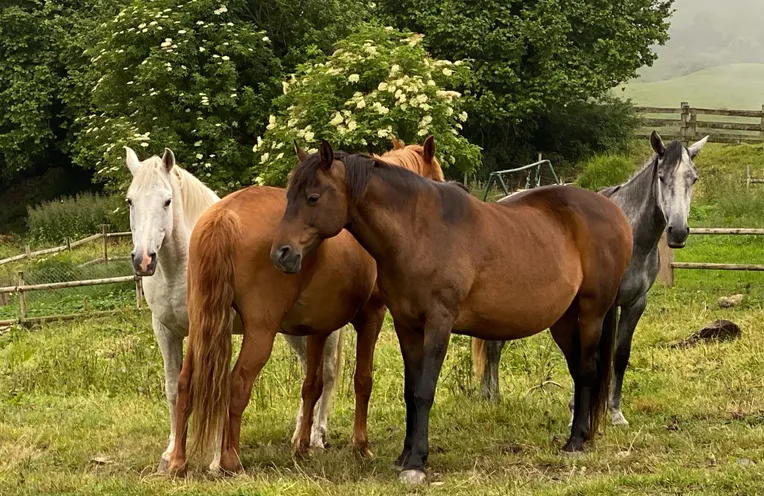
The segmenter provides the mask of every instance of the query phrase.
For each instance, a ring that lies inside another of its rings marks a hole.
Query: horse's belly
[[[527,279],[531,287],[523,288],[524,279],[507,279],[502,281],[495,277],[492,282],[472,291],[462,304],[454,326],[455,332],[491,340],[506,340],[523,338],[540,332],[550,327],[562,317],[571,305],[579,290],[580,280],[575,274],[567,274],[568,278],[563,275],[554,283],[538,284],[533,288],[534,277]]]

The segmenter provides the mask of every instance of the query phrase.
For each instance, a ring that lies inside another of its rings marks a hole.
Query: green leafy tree
[[[426,47],[435,56],[471,60],[475,76],[466,87],[470,95],[469,110],[471,117],[465,135],[485,149],[488,168],[514,158],[512,150],[533,141],[534,123],[556,106],[599,98],[612,88],[634,76],[639,67],[652,64],[656,57],[652,47],[667,40],[668,19],[673,0],[499,0],[434,2],[427,0],[379,0],[378,7],[381,16],[397,26],[426,34]]]
[[[78,134],[75,144],[75,159],[78,164],[97,168],[97,177],[114,185],[122,185],[128,176],[122,164],[125,144],[160,155],[164,147],[171,147],[180,161],[212,187],[224,192],[239,188],[250,165],[254,137],[264,129],[264,118],[280,85],[281,66],[271,49],[271,41],[264,31],[255,29],[233,13],[235,4],[222,5],[219,1],[195,0],[180,4],[169,0],[157,1],[137,0],[100,28],[99,43],[89,49],[93,112],[78,118]]]
[[[463,84],[469,77],[469,67],[465,62],[432,59],[421,45],[422,35],[363,24],[356,32],[338,43],[333,54],[317,62],[301,66],[298,73],[283,83],[284,94],[276,100],[277,114],[270,117],[264,138],[259,138],[254,148],[257,154],[257,164],[253,169],[256,183],[282,185],[296,160],[290,144],[295,140],[314,151],[321,137],[337,148],[350,151],[363,150],[381,153],[390,148],[391,137],[395,136],[409,143],[422,141],[431,134],[435,136],[439,159],[444,168],[453,166],[462,171],[472,170],[480,161],[480,150],[458,133],[468,114],[462,109],[463,96],[450,88]]]

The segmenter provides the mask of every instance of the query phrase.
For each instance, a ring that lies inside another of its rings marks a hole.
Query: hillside
[[[740,109],[760,109],[764,103],[764,64],[734,64],[726,66],[703,70],[684,76],[662,81],[646,82],[634,81],[629,83],[622,89],[616,90],[616,94],[625,98],[631,98],[635,104],[645,106],[678,107],[683,100],[696,107]]]

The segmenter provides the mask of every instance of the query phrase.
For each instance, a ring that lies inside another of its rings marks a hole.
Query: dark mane
[[[388,182],[398,191],[410,191],[420,188],[427,180],[418,174],[405,168],[365,154],[351,154],[339,152],[334,152],[335,160],[339,160],[345,164],[345,181],[351,197],[356,204],[363,200],[374,169],[385,171]],[[305,159],[294,171],[289,183],[289,191],[302,191],[315,185],[317,168],[321,167],[320,159],[318,154],[312,154]]]

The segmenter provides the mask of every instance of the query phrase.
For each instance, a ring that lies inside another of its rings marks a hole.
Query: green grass
[[[633,100],[637,106],[679,107],[682,101],[689,102],[692,107],[760,110],[764,102],[764,86],[760,83],[764,77],[764,64],[736,64],[705,70],[684,76],[662,81],[647,82],[633,81],[625,85],[622,90],[616,90],[616,94]]]
[[[470,372],[468,338],[453,336],[432,415],[429,472],[435,485],[415,491],[437,494],[752,494],[759,490],[764,472],[764,324],[764,274],[678,271],[676,288],[655,287],[635,338],[631,366],[626,376],[624,410],[631,423],[630,429],[608,428],[582,457],[563,457],[558,452],[567,435],[568,405],[571,383],[561,354],[547,332],[510,344],[501,363],[502,403],[494,405],[478,401]],[[330,422],[330,449],[300,463],[291,459],[289,443],[302,378],[297,361],[281,338],[255,387],[243,424],[242,455],[247,474],[231,479],[210,479],[202,473],[208,460],[194,456],[188,480],[171,480],[151,474],[167,440],[167,417],[162,388],[162,364],[147,315],[126,314],[114,318],[48,325],[30,330],[16,329],[0,337],[0,494],[356,494],[408,494],[412,491],[399,487],[391,464],[403,441],[402,363],[396,339],[388,320],[378,346],[369,425],[376,461],[358,461],[349,445],[353,411],[352,378],[354,334],[346,331],[344,368]],[[676,255],[679,260],[762,262],[764,241],[752,237],[695,237]],[[732,319],[743,328],[740,341],[676,350],[669,346],[716,318]],[[739,292],[747,295],[741,308],[719,310],[717,298]],[[562,386],[537,387],[548,379]]]

